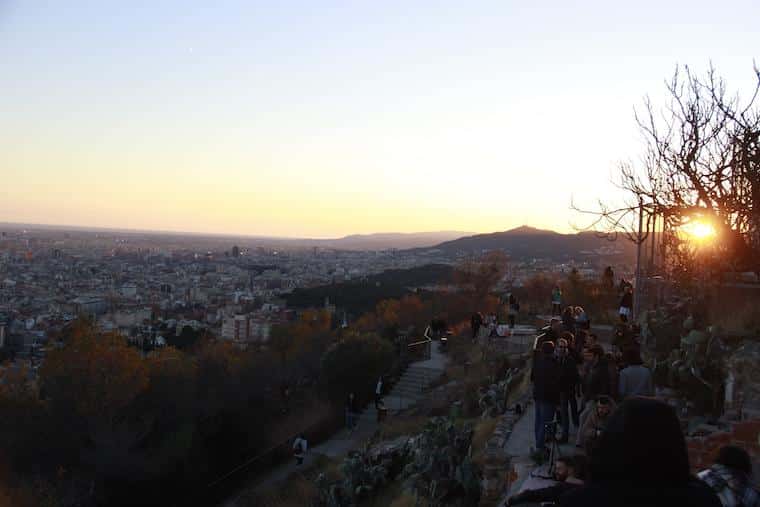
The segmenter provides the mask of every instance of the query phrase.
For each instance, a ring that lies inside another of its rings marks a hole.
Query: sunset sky
[[[599,197],[615,198],[610,181],[619,160],[635,159],[642,150],[632,111],[646,93],[656,100],[664,97],[663,82],[680,62],[702,71],[712,61],[733,89],[750,89],[753,57],[760,63],[760,2],[670,1],[609,2],[415,1],[352,2],[298,1],[0,1],[0,221],[228,233],[322,237],[367,232],[453,230],[488,232],[526,224],[563,231],[571,230],[570,198],[590,203]]]

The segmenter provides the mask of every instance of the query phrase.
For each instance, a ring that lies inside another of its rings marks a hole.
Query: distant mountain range
[[[523,226],[508,231],[473,235],[443,242],[433,247],[448,254],[476,254],[491,250],[503,250],[514,258],[549,258],[559,260],[570,258],[577,258],[587,255],[619,255],[628,257],[634,253],[635,247],[629,242],[621,238],[613,242],[592,232],[584,232],[572,234],[561,234],[553,231],[541,230],[527,226]]]
[[[377,250],[393,248],[402,249],[408,249],[430,247],[445,242],[472,235],[472,232],[450,231],[439,231],[435,232],[355,234],[335,239],[313,240],[293,240],[327,248],[354,250]]]
[[[122,228],[93,227],[66,225],[11,223],[0,222],[0,228],[12,230],[30,230],[45,231],[124,234],[129,235],[185,237],[197,239],[217,240],[226,244],[231,242],[249,246],[264,246],[276,248],[288,247],[292,248],[317,247],[347,250],[371,250],[424,248],[474,234],[472,232],[452,231],[444,231],[409,233],[389,233],[355,234],[337,238],[320,239],[308,238],[291,238],[272,236],[242,235],[132,229]]]

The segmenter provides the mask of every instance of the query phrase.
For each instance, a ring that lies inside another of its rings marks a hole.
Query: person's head
[[[591,456],[590,467],[591,481],[595,483],[610,483],[669,488],[686,485],[690,479],[689,461],[684,438],[679,421],[672,407],[658,400],[634,397],[623,402],[610,417]]]
[[[578,316],[579,316],[586,313],[585,312],[583,308],[579,306],[576,306],[575,309],[575,315]]]
[[[574,308],[571,306],[567,306],[563,311],[562,313],[563,317],[568,318],[574,318]]]
[[[568,479],[566,478],[571,477],[574,466],[574,460],[569,457],[560,457],[555,460],[555,466],[554,477],[556,481],[563,482]]]
[[[574,337],[573,333],[565,331],[566,332],[561,333],[560,338],[565,340],[571,346],[574,341]]]
[[[554,342],[550,341],[545,341],[547,342],[542,343],[541,348],[542,353],[546,356],[550,356],[554,354],[555,350],[555,347]]]
[[[587,336],[587,345],[592,346],[596,344],[598,340],[598,336],[594,333],[589,333]]]
[[[562,338],[560,338],[557,343],[556,352],[558,356],[566,356],[568,352],[568,349],[569,345],[566,339]]]
[[[613,403],[610,397],[606,396],[600,396],[597,398],[596,411],[598,417],[604,419],[608,417],[612,413]]]
[[[355,396],[354,392],[350,392],[348,396],[348,398],[352,400],[353,398],[354,400]]]
[[[643,361],[641,358],[639,351],[634,348],[628,348],[623,351],[622,356],[622,360],[624,364],[629,366],[632,365],[642,365]]]
[[[748,476],[752,474],[752,464],[750,456],[744,449],[734,446],[726,446],[720,449],[718,456],[715,461],[716,464],[722,465],[732,470],[740,472]]]

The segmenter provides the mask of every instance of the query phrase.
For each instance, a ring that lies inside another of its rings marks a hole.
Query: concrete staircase
[[[411,407],[424,397],[426,390],[434,380],[438,379],[444,371],[448,358],[438,350],[438,342],[432,343],[430,359],[410,364],[402,376],[392,388],[390,392],[385,395],[383,399],[385,406],[391,413]],[[377,421],[377,410],[372,402],[359,417],[359,424]]]

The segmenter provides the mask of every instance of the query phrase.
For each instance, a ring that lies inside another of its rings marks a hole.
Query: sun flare
[[[683,231],[690,237],[698,241],[706,241],[714,237],[716,233],[715,229],[711,224],[701,221],[694,221],[687,224],[682,227]]]

